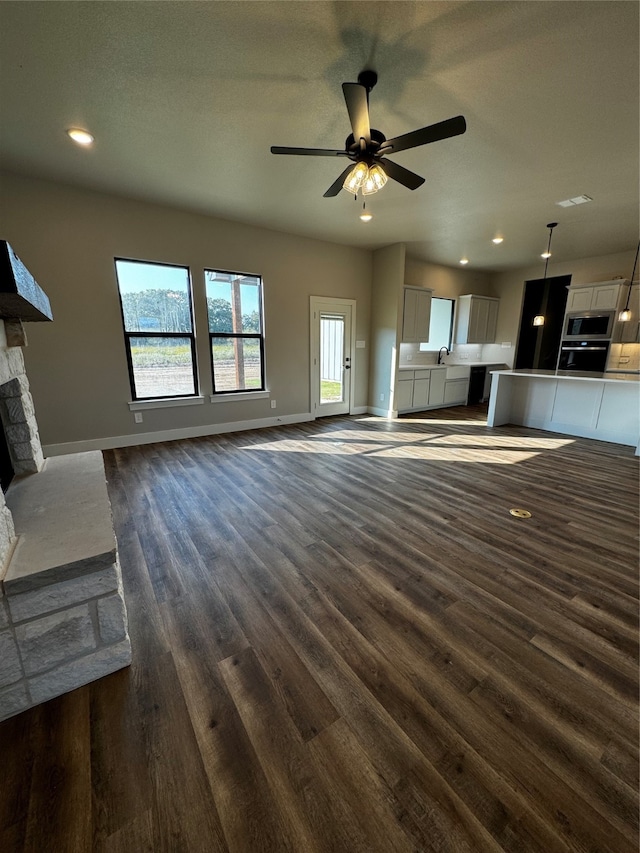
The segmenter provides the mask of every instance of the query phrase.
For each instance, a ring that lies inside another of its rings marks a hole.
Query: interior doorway
[[[569,284],[571,280],[571,275],[526,281],[515,363],[516,369],[526,368],[556,370],[560,346]],[[533,317],[541,314],[544,318],[544,326],[533,326]]]
[[[352,407],[354,380],[355,300],[310,297],[311,354],[311,410],[314,417],[319,417],[349,413]]]

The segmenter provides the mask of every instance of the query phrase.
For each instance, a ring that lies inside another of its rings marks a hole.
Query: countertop
[[[486,361],[474,361],[464,360],[462,361],[451,361],[441,364],[425,364],[403,365],[399,366],[398,371],[411,370],[420,370],[453,367],[475,367],[479,366],[492,367],[504,367],[506,362]]]
[[[573,380],[615,382],[627,381],[628,382],[640,382],[640,375],[631,373],[608,373],[549,370],[516,369],[514,370],[500,370],[495,372],[499,375],[504,375],[525,376],[543,378],[550,378],[566,380]]]

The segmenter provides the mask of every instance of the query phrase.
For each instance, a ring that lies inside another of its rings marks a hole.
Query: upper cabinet
[[[567,313],[573,313],[585,311],[604,310],[615,310],[618,306],[623,279],[614,281],[569,287],[566,308]]]
[[[428,342],[430,321],[432,291],[420,288],[405,286],[403,296],[402,342]]]
[[[460,296],[457,303],[455,344],[491,343],[495,342],[499,303],[499,299],[469,294]]]

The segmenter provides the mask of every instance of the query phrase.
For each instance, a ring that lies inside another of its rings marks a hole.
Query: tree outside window
[[[262,316],[262,282],[259,276],[223,271],[206,270],[205,275],[214,393],[230,393],[257,390],[264,390],[264,342]]]
[[[196,363],[189,268],[184,267],[117,259],[115,263],[121,303],[127,356],[133,399],[137,400],[192,396],[197,393]]]

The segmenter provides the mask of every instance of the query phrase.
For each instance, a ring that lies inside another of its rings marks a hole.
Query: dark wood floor
[[[110,451],[105,456],[126,591],[134,656],[132,667],[0,724],[0,850],[69,853],[324,851],[386,853],[398,851],[635,853],[637,849],[638,461],[630,448],[509,427],[487,430],[482,407],[468,407],[390,422],[373,418],[337,418],[309,424]],[[531,510],[529,521],[509,516],[512,506]]]

